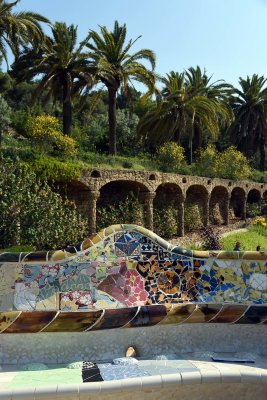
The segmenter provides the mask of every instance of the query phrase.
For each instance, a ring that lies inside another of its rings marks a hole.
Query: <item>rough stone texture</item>
[[[46,363],[66,363],[84,360],[105,360],[125,356],[125,351],[129,346],[133,346],[141,357],[150,357],[158,355],[174,353],[178,355],[182,353],[210,352],[223,353],[231,352],[260,354],[262,356],[267,355],[267,333],[266,326],[261,325],[194,324],[190,325],[171,325],[142,328],[113,330],[83,333],[49,333],[0,335],[0,364],[18,364],[39,362]]]
[[[166,191],[167,195],[171,188],[173,195],[177,197],[177,209],[183,209],[183,202],[194,202],[198,203],[203,215],[203,222],[206,226],[210,221],[214,221],[214,208],[221,213],[216,218],[220,220],[227,225],[229,221],[229,207],[233,208],[234,216],[246,220],[246,205],[247,201],[260,203],[267,191],[267,184],[242,181],[233,181],[224,179],[177,175],[157,172],[107,169],[92,169],[86,171],[80,179],[68,185],[66,194],[76,202],[81,214],[89,218],[89,233],[95,233],[95,229],[97,199],[101,202],[103,193],[122,192],[128,193],[133,190],[138,191],[147,207],[147,219],[146,224],[148,228],[153,230],[153,197],[155,202],[157,198],[157,193]],[[184,230],[183,212],[179,212],[179,234],[183,236]]]

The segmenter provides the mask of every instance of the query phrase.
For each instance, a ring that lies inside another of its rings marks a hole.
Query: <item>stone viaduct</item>
[[[125,170],[103,169],[89,169],[78,179],[69,183],[66,189],[67,196],[74,200],[80,213],[88,219],[89,233],[92,234],[96,232],[96,210],[98,206],[116,194],[118,198],[123,194],[132,193],[136,195],[145,208],[145,224],[147,228],[153,230],[153,211],[155,203],[160,196],[167,203],[172,199],[172,204],[176,204],[178,212],[178,230],[177,235],[184,236],[184,210],[187,203],[197,204],[201,211],[202,221],[205,226],[213,222],[213,211],[215,207],[219,210],[222,224],[229,225],[230,209],[233,216],[242,220],[246,220],[246,208],[248,203],[256,203],[261,205],[263,199],[267,197],[267,184],[244,181],[235,181],[223,179],[181,175],[175,174],[156,172]],[[126,221],[116,221],[121,224]]]

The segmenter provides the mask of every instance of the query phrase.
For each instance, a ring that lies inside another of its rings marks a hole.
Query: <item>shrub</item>
[[[177,220],[177,213],[173,207],[169,206],[170,207],[162,208],[158,208],[154,209],[153,218],[154,224],[153,222],[155,234],[156,232],[160,237],[170,238],[177,234],[178,225]]]
[[[267,237],[267,219],[264,217],[258,217],[252,222],[251,229],[261,235]]]
[[[220,155],[218,164],[217,169],[217,176],[222,178],[226,178],[236,180],[242,180],[247,179],[251,176],[252,170],[246,157],[239,151],[233,146],[231,146],[222,153]]]
[[[199,208],[197,204],[187,204],[185,205],[184,218],[184,224],[186,232],[191,231],[198,229],[202,226],[202,223]]]
[[[3,132],[7,129],[11,121],[10,118],[11,114],[11,110],[4,98],[3,98],[1,94],[0,95],[0,146],[1,148],[2,136]]]
[[[77,151],[76,146],[75,140],[67,136],[64,136],[60,130],[60,124],[57,118],[49,115],[43,115],[41,116],[33,117],[29,119],[27,127],[28,128],[27,135],[31,140],[36,151],[41,154],[46,153],[55,153],[60,155],[71,156],[75,155]]]
[[[224,178],[236,180],[242,180],[247,179],[252,175],[252,170],[246,157],[239,151],[233,146],[230,147],[220,154],[213,145],[208,145],[206,149],[201,150],[199,159],[196,165],[196,169],[197,173],[204,176]]]
[[[30,245],[40,249],[56,248],[66,244],[75,242],[81,239],[85,234],[87,222],[81,218],[77,212],[75,204],[67,200],[63,200],[60,195],[54,192],[46,182],[41,183],[33,172],[30,171],[28,167],[10,162],[7,160],[0,165],[0,212],[1,216],[0,235],[0,247],[7,247],[11,245]]]
[[[215,147],[212,145],[208,145],[206,149],[201,149],[198,161],[194,167],[196,174],[201,176],[216,177],[216,176],[218,172],[218,164],[219,154]]]
[[[124,200],[118,201],[114,204],[108,204],[104,206],[97,208],[97,229],[99,230],[110,225],[121,223],[131,223],[139,225],[144,225],[144,221],[145,219],[143,206],[135,196],[132,192]]]
[[[202,232],[201,235],[203,242],[202,241],[203,249],[206,250],[221,250],[220,237],[216,232],[213,231],[212,227],[204,227]]]
[[[164,172],[173,172],[178,173],[183,165],[185,164],[185,161],[184,148],[178,145],[174,142],[167,142],[159,148],[158,153],[158,161],[160,165],[161,170]]]
[[[261,208],[259,204],[257,203],[247,203],[246,208],[246,216],[250,218],[253,218],[259,215],[261,211]]]

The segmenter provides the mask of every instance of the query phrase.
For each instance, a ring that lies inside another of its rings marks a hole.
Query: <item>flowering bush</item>
[[[249,178],[252,174],[252,170],[246,157],[239,151],[233,146],[230,147],[220,154],[213,145],[208,145],[206,149],[201,150],[199,159],[196,165],[196,168],[199,174],[203,176],[226,178],[236,180],[240,179],[241,180]]]
[[[158,158],[162,171],[167,172],[174,172],[178,173],[183,165],[185,164],[185,161],[184,148],[178,145],[174,142],[167,142],[166,144],[162,145],[159,149],[158,154]]]
[[[60,124],[57,118],[49,115],[43,115],[35,117],[29,119],[27,126],[28,132],[28,137],[31,139],[35,149],[40,153],[50,152],[50,153],[54,152],[60,155],[71,156],[75,155],[77,150],[75,140],[70,137],[64,135],[60,130]]]

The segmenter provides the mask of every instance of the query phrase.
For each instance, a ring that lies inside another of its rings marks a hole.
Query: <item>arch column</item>
[[[225,198],[224,205],[224,217],[225,225],[228,226],[229,224],[229,216],[230,202],[230,198],[228,195],[227,201]]]
[[[203,224],[205,227],[209,225],[210,219],[209,209],[210,207],[209,208],[210,199],[210,195],[209,193],[206,199],[206,201],[203,205]]]
[[[247,193],[244,197],[243,201],[241,205],[241,220],[247,221],[246,220],[247,218],[246,217],[247,201]]]
[[[96,233],[96,207],[97,201],[100,195],[100,192],[98,191],[89,191],[88,194],[89,205],[88,216],[88,227],[89,235],[92,235]]]
[[[185,205],[185,201],[186,200],[182,199],[179,204],[178,207],[178,227],[177,232],[178,236],[183,237],[185,235],[184,226],[184,221]]]
[[[144,192],[143,195],[144,200],[144,204],[145,220],[146,228],[152,231],[153,231],[153,202],[156,195],[156,192]]]

